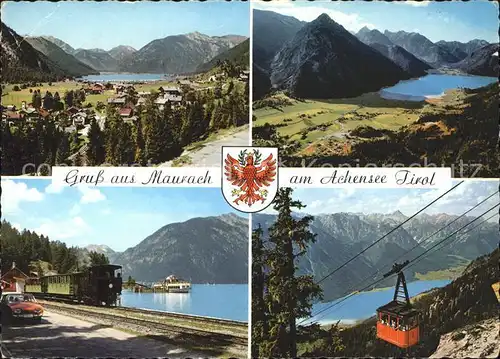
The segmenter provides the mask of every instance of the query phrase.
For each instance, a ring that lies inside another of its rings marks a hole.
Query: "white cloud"
[[[416,7],[425,7],[429,5],[430,3],[431,2],[426,0],[422,1],[418,1],[408,0],[406,1],[394,1],[393,3],[400,5],[404,5]]]
[[[299,200],[306,206],[301,212],[316,215],[330,213],[346,212],[371,214],[372,213],[380,213],[385,214],[394,212],[398,210],[408,216],[412,215],[447,191],[447,189],[417,190],[394,189],[390,190],[384,189],[360,189],[346,188],[344,189],[296,189],[293,194],[293,198]],[[465,181],[455,189],[424,211],[428,214],[436,214],[443,213],[460,215],[465,212],[497,190],[499,183],[495,181]],[[480,215],[498,202],[498,193],[476,209],[469,213],[469,215]],[[275,214],[273,208],[269,207],[263,213]]]
[[[93,189],[89,187],[85,186],[78,186],[78,188],[82,194],[82,196],[80,200],[80,203],[84,204],[89,203],[93,203],[105,200],[106,196],[98,189]]]
[[[44,200],[44,194],[39,191],[35,188],[29,188],[27,184],[23,182],[15,182],[12,180],[1,180],[2,190],[1,203],[2,207],[2,211],[6,214],[11,214],[16,213],[20,211],[20,207],[19,207],[22,202],[38,202]]]
[[[59,183],[56,184],[52,182],[45,188],[45,193],[54,194],[58,194],[62,192],[64,188],[64,186]]]
[[[272,2],[259,0],[251,3],[255,7],[270,7],[283,6],[293,6],[293,1],[289,0],[273,0]]]
[[[38,227],[34,231],[39,234],[47,235],[51,240],[65,240],[81,236],[89,232],[90,228],[84,220],[80,216],[76,216],[66,220],[60,221],[48,220],[43,223]]]
[[[317,6],[295,6],[291,1],[277,2],[273,1],[268,3],[264,2],[255,3],[255,7],[260,9],[272,11],[283,15],[295,17],[297,19],[302,21],[311,22],[324,13],[326,14],[336,22],[345,27],[347,30],[356,32],[365,26],[371,29],[375,29],[375,25],[367,22],[355,13],[347,13],[325,7]]]
[[[71,209],[70,208],[69,215],[72,216],[76,216],[81,213],[81,208],[79,204],[77,202],[76,205],[75,203]]]

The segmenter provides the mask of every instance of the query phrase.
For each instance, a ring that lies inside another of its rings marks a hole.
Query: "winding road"
[[[221,146],[249,146],[249,130],[247,126],[245,129],[231,134],[229,134],[211,142],[205,144],[202,148],[191,151],[185,151],[180,157],[186,156],[190,158],[191,163],[182,165],[185,167],[220,167],[221,163]],[[175,160],[171,160],[160,165],[160,167],[172,167]]]

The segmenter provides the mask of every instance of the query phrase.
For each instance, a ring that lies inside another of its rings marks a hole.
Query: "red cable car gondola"
[[[393,269],[383,276],[386,277],[397,273],[398,276],[393,301],[377,309],[377,337],[401,348],[409,348],[419,342],[419,312],[411,306],[404,275],[401,269],[409,263],[408,261],[402,264],[394,264]]]

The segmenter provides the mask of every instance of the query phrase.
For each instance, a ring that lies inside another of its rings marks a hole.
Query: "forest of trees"
[[[14,262],[18,268],[28,275],[32,270],[42,276],[44,272],[43,262],[49,267],[47,269],[55,271],[59,273],[69,273],[82,270],[91,265],[104,264],[108,264],[109,260],[104,254],[91,251],[86,253],[86,250],[76,247],[68,247],[65,243],[58,241],[52,241],[47,237],[28,230],[19,231],[8,222],[3,220],[0,231],[0,241],[2,252],[2,274],[9,270]]]
[[[8,83],[16,83],[30,81],[46,82],[51,81],[60,81],[66,78],[71,78],[71,76],[65,76],[61,73],[55,73],[48,71],[44,71],[41,69],[32,68],[25,66],[17,66],[11,62],[9,58],[2,56],[2,63],[9,63],[9,66],[2,66],[2,76],[3,82]]]
[[[273,202],[273,207],[278,213],[276,221],[268,230],[268,237],[264,239],[264,231],[260,226],[252,232],[252,357],[296,357],[303,354],[298,349],[297,345],[300,339],[309,328],[297,327],[298,319],[310,317],[313,303],[322,298],[322,288],[314,282],[313,277],[309,275],[297,275],[297,260],[306,254],[308,245],[315,241],[315,235],[309,230],[309,226],[313,219],[313,216],[305,216],[299,219],[293,217],[291,212],[306,207],[299,201],[292,199],[292,188],[280,188]],[[329,331],[324,331],[325,335],[318,337],[319,344],[322,348],[326,347],[338,350],[343,349],[336,325]]]
[[[231,82],[225,90],[219,82],[212,91],[190,91],[185,94],[185,102],[182,106],[174,107],[166,106],[162,111],[154,104],[155,92],[148,98],[145,104],[134,108],[139,119],[133,124],[125,123],[113,106],[106,107],[106,119],[104,131],[95,120],[91,122],[85,154],[81,157],[77,156],[68,164],[68,157],[78,151],[84,145],[84,141],[76,131],[70,134],[65,133],[61,127],[68,124],[68,118],[63,114],[56,118],[40,120],[30,123],[24,122],[11,126],[7,123],[2,123],[3,146],[1,155],[3,175],[18,175],[26,171],[23,167],[27,164],[33,164],[31,170],[45,164],[40,170],[42,175],[47,175],[50,166],[60,164],[96,166],[105,163],[112,165],[130,165],[135,164],[143,166],[148,163],[157,164],[173,159],[181,154],[183,147],[206,137],[212,132],[248,123],[249,106],[248,99],[248,83],[243,91]],[[42,99],[38,90],[34,92],[33,99],[35,104],[46,103],[53,108],[61,106],[63,100],[66,109],[77,102],[81,104],[85,99],[79,91],[64,94],[62,100],[58,94],[46,94]],[[127,97],[129,101],[137,101],[136,95],[133,91]]]

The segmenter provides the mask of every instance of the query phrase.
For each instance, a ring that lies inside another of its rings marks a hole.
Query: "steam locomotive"
[[[25,292],[33,294],[36,297],[42,299],[59,299],[96,306],[116,306],[122,290],[121,266],[108,264],[106,265],[98,265],[92,266],[85,271],[66,274],[61,274],[45,276],[38,278],[30,278],[26,281]]]

